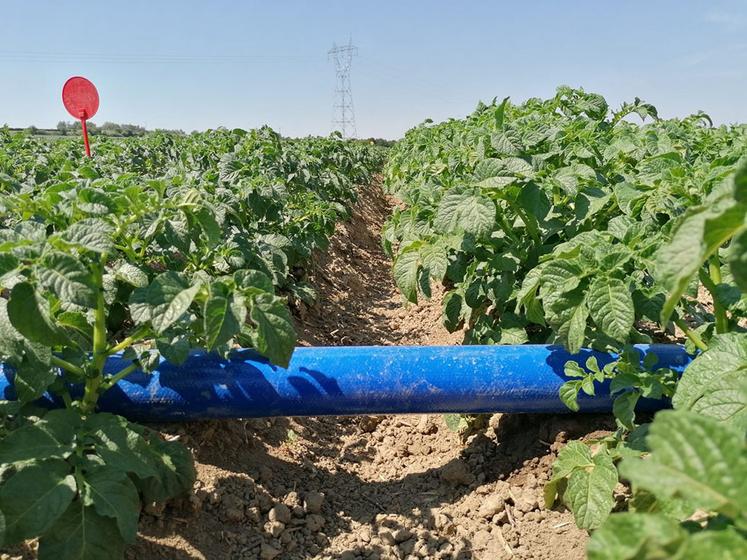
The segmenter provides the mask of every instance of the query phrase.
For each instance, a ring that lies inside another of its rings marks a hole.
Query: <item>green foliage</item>
[[[402,200],[405,208],[395,211],[384,230],[384,246],[395,254],[394,275],[407,301],[429,296],[431,281],[443,282],[448,291],[444,303],[444,324],[451,330],[466,328],[466,341],[473,343],[513,342],[516,337],[501,337],[503,319],[511,312],[520,318],[516,323],[530,342],[558,342],[574,352],[583,346],[619,351],[626,345],[651,341],[649,333],[639,329],[640,321],[654,322],[659,331],[671,329],[670,318],[696,338],[700,328],[726,332],[747,315],[739,284],[745,275],[743,243],[747,163],[738,163],[747,150],[747,131],[744,125],[714,128],[705,126],[702,114],[680,120],[660,120],[654,107],[637,99],[613,113],[600,95],[561,86],[552,100],[532,99],[519,106],[506,100],[483,106],[466,118],[435,125],[425,123],[411,130],[391,151],[385,174],[388,189]],[[707,313],[696,298],[699,281],[717,302],[714,314]],[[424,255],[432,251],[439,255],[439,267],[428,267]],[[625,117],[633,114],[655,120],[642,126]],[[732,249],[718,251],[734,238]]]
[[[432,280],[444,284],[443,323],[451,331],[465,329],[465,344],[558,343],[574,354],[584,347],[616,353],[618,358],[602,367],[595,360],[567,362],[559,397],[571,410],[580,411],[579,394],[593,396],[601,383],[609,384],[618,431],[612,436],[587,444],[573,442],[561,451],[546,490],[548,508],[560,497],[573,512],[580,527],[597,530],[589,550],[593,558],[658,558],[741,557],[745,546],[744,487],[744,442],[747,420],[747,125],[715,127],[702,112],[684,119],[661,120],[655,107],[638,99],[613,112],[601,96],[563,86],[551,100],[531,99],[518,106],[505,100],[480,105],[472,115],[433,126],[429,121],[413,129],[392,149],[386,170],[386,186],[403,201],[383,230],[384,247],[394,255],[394,277],[408,302],[430,295]],[[634,346],[674,332],[676,326],[687,338],[687,350],[699,354],[682,376],[657,365],[653,354],[644,360]],[[671,398],[677,411],[659,414],[652,424],[637,425],[636,406],[641,398]],[[610,514],[615,503],[612,492],[619,481],[632,483],[635,492],[627,513]],[[425,257],[431,250],[439,255],[439,266],[428,267]],[[696,523],[686,520],[698,510],[705,516]]]
[[[586,444],[574,441],[569,443],[560,453],[553,467],[553,477],[545,489],[545,499],[547,507],[551,507],[560,492],[565,502],[573,512],[578,526],[587,529],[594,529],[600,526],[608,516],[615,502],[612,492],[618,482],[618,477],[611,454],[606,448],[600,448],[594,455]]]
[[[747,500],[747,482],[743,474],[747,471],[747,450],[744,430],[703,415],[683,410],[659,412],[652,424],[647,441],[651,451],[647,458],[624,458],[621,464],[621,474],[632,483],[636,492],[646,491],[656,498],[648,506],[648,511],[613,514],[601,530],[595,533],[589,545],[589,559],[676,558],[742,558],[747,552]],[[675,518],[667,513],[674,509],[670,502],[678,502],[678,509],[688,512]]]
[[[195,476],[191,455],[179,443],[162,441],[158,434],[118,416],[97,412],[98,397],[135,370],[151,371],[163,357],[177,364],[186,359],[191,348],[202,347],[225,356],[238,346],[251,346],[278,365],[288,365],[296,338],[287,302],[298,294],[308,298],[303,272],[313,251],[325,247],[336,221],[347,216],[348,206],[355,198],[355,185],[369,180],[380,161],[380,152],[369,145],[344,142],[339,137],[284,140],[267,128],[250,132],[221,130],[187,136],[155,134],[136,140],[99,139],[94,160],[82,160],[75,140],[44,143],[0,131],[0,361],[13,366],[16,403],[3,403],[0,454],[0,542],[11,545],[25,539],[39,537],[39,558],[123,558],[125,544],[134,542],[142,503],[164,501],[190,490]],[[44,393],[66,404],[62,410],[39,411],[33,403]],[[114,374],[103,371],[108,357],[121,353],[130,363]]]
[[[485,429],[490,418],[490,415],[484,414],[470,415],[453,413],[455,414],[444,414],[443,418],[446,425],[449,430],[458,434],[462,441],[466,441],[468,437]]]
[[[729,424],[743,433],[747,433],[747,337],[742,334],[731,333],[718,336],[711,343],[708,351],[698,356],[690,366],[678,385],[673,401],[674,406],[679,409],[690,410]]]

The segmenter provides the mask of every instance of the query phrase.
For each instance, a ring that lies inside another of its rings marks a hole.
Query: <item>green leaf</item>
[[[156,334],[161,334],[183,316],[187,311],[201,287],[199,284],[191,285],[183,275],[173,271],[168,271],[159,275],[147,286],[143,288],[138,288],[133,291],[130,298],[130,312],[133,319],[137,324],[151,323]]]
[[[15,364],[15,375],[13,379],[13,384],[19,401],[23,403],[29,403],[39,398],[57,378],[57,369],[51,366],[51,352],[49,347],[28,341],[24,341],[24,355],[22,360]]]
[[[465,319],[465,315],[469,312],[469,308],[464,300],[462,293],[458,291],[452,291],[447,293],[443,299],[442,318],[443,325],[449,332],[453,332],[457,330]]]
[[[421,264],[420,254],[419,250],[422,245],[422,242],[416,242],[401,250],[395,260],[393,266],[393,275],[398,288],[402,293],[406,300],[412,303],[417,303],[418,272]]]
[[[502,161],[496,158],[485,158],[476,163],[472,176],[473,180],[478,183],[499,175],[503,172],[503,167],[501,162]],[[516,178],[511,177],[512,183]]]
[[[637,451],[646,452],[651,451],[646,441],[650,428],[650,422],[636,427],[628,434],[627,446],[630,448]]]
[[[14,255],[10,253],[0,253],[0,278],[9,273],[14,271],[18,267],[19,263],[18,259]]]
[[[613,413],[616,418],[623,427],[628,430],[633,430],[635,427],[635,408],[641,394],[637,391],[627,391],[616,397],[613,403]]]
[[[81,492],[81,497],[85,506],[93,506],[97,513],[105,517],[110,517],[115,519],[123,540],[128,543],[134,543],[137,534],[140,511],[140,499],[137,490],[132,482],[125,474],[106,468],[99,468],[85,475],[84,487]]]
[[[429,277],[436,281],[442,281],[446,274],[448,266],[448,254],[446,249],[441,243],[425,244],[420,250],[420,255],[423,269],[427,271]]]
[[[542,220],[546,218],[551,209],[551,204],[545,192],[538,186],[534,183],[529,183],[522,186],[521,190],[517,198],[517,202],[527,213],[530,219],[534,218],[535,221]],[[539,228],[539,222],[534,227]]]
[[[221,226],[219,225],[210,209],[203,207],[196,211],[193,215],[199,223],[201,228],[205,235],[209,247],[213,247],[220,243],[223,233]]]
[[[530,177],[530,178],[534,176],[534,170],[531,164],[519,157],[507,157],[502,159],[502,163],[505,170],[510,173],[521,176]]]
[[[500,129],[504,127],[505,114],[507,105],[510,98],[506,96],[501,103],[496,106],[494,114],[494,121],[496,128]]]
[[[115,520],[101,515],[92,507],[84,505],[81,499],[73,502],[55,525],[40,540],[38,556],[40,560],[111,560],[124,557],[124,542],[120,534]]]
[[[234,280],[236,287],[249,293],[254,294],[264,292],[274,294],[274,287],[272,281],[269,276],[259,270],[245,269],[234,272]]]
[[[51,318],[47,301],[38,296],[32,285],[27,282],[22,282],[15,285],[11,291],[10,298],[7,305],[8,316],[13,327],[27,339],[50,347],[68,344],[68,339],[60,329],[56,326]]]
[[[513,156],[519,155],[521,151],[519,147],[511,137],[504,131],[494,133],[491,137],[491,145],[499,157],[500,156],[506,155]]]
[[[555,503],[559,495],[562,495],[565,489],[567,482],[567,478],[554,478],[545,484],[543,491],[543,498],[545,509],[551,509]]]
[[[295,299],[304,302],[306,305],[311,306],[318,300],[318,293],[310,283],[303,281],[299,281],[293,283],[290,287],[290,292]]]
[[[661,514],[647,514],[617,513],[610,516],[603,526],[593,534],[587,548],[588,560],[631,560],[675,558],[677,552],[687,538],[687,534],[675,519]]]
[[[70,467],[65,461],[51,460],[33,464],[22,469],[0,485],[0,508],[5,518],[5,534],[6,542],[13,543],[42,534],[62,515],[72,501],[76,493],[75,479],[70,472]]]
[[[742,476],[747,470],[747,456],[744,445],[744,434],[731,429],[715,420],[690,412],[677,410],[659,412],[651,426],[647,440],[652,452],[647,460],[633,459],[624,459],[620,465],[620,474],[636,485],[664,498],[680,497],[703,509],[733,514],[738,511],[747,511],[747,477]]]
[[[678,224],[670,242],[662,246],[656,254],[656,277],[668,294],[661,316],[662,322],[667,322],[676,305],[686,290],[691,279],[698,271],[702,264],[733,236],[737,236],[747,229],[747,204],[735,202],[729,189],[717,189],[707,198],[702,206],[690,210]],[[747,175],[747,164],[728,180],[734,185]]]
[[[70,255],[58,252],[53,252],[45,255],[36,269],[36,275],[40,285],[55,294],[61,301],[78,305],[93,309],[96,305],[96,291],[90,271],[82,264],[80,260]]]
[[[11,325],[7,310],[8,301],[0,298],[0,355],[16,370],[12,380],[17,399],[22,403],[29,403],[40,397],[54,381],[57,375],[57,370],[51,366],[51,349],[47,346],[26,339]]]
[[[541,269],[540,290],[540,295],[547,308],[552,307],[559,298],[564,294],[577,288],[584,276],[582,269],[578,264],[572,261],[564,259],[557,259],[548,263]]]
[[[517,345],[526,344],[529,340],[526,331],[523,327],[505,327],[501,326],[500,331],[500,344],[511,345]]]
[[[144,438],[137,432],[129,427],[129,423],[123,418],[115,415],[99,413],[88,417],[84,426],[93,440],[95,449],[107,465],[124,473],[132,473],[142,478],[155,477],[157,473],[148,454],[148,445]]]
[[[710,344],[709,350],[701,354],[687,367],[678,384],[673,399],[674,408],[692,411],[713,418],[730,425],[741,432],[747,431],[747,335],[734,333],[715,336]]]
[[[483,189],[492,190],[502,190],[506,187],[516,182],[518,178],[511,176],[494,176],[481,180],[476,184]]]
[[[527,272],[515,297],[517,302],[517,313],[520,306],[527,306],[535,297],[537,288],[540,286],[541,278],[543,268],[541,265],[533,268]]]
[[[483,197],[467,193],[449,191],[441,200],[437,209],[433,226],[441,233],[451,233],[462,231],[479,236],[485,235],[491,231],[495,223],[496,217],[496,207],[492,201]]]
[[[123,262],[116,270],[115,275],[116,279],[131,285],[137,288],[145,288],[148,284],[148,274],[140,268],[128,262]]]
[[[565,362],[564,367],[564,374],[568,377],[585,377],[590,374],[575,361],[570,360]]]
[[[63,459],[69,456],[73,449],[73,440],[75,436],[75,432],[80,424],[80,417],[74,412],[68,409],[49,411],[42,419],[34,423],[25,425],[12,431],[0,440],[0,464],[4,465],[32,461],[40,461],[48,459]]]
[[[618,482],[618,474],[611,457],[605,449],[593,456],[593,466],[589,468],[577,469],[570,474],[564,495],[564,499],[573,512],[576,523],[580,528],[589,529],[598,528],[606,519],[615,503],[613,492]]]
[[[137,429],[147,443],[145,450],[150,462],[154,466],[156,475],[136,481],[138,489],[143,496],[144,500],[160,502],[185,494],[192,489],[196,475],[193,458],[189,450],[177,441],[164,441],[159,436],[141,426],[130,425],[133,429]]]
[[[92,342],[93,331],[93,327],[87,318],[85,314],[78,312],[62,312],[56,318],[57,324],[62,327],[68,329],[68,334],[75,337],[76,341],[83,345],[80,341],[84,342],[85,346],[90,346]]]
[[[168,336],[156,338],[156,343],[158,351],[163,357],[172,364],[178,365],[183,363],[188,358],[191,348],[188,336],[184,335],[177,335],[172,337]]]
[[[591,283],[588,294],[588,303],[591,316],[597,326],[608,336],[620,342],[626,342],[635,319],[635,311],[632,297],[626,283],[619,279],[606,277],[596,277]]]
[[[746,230],[732,240],[729,250],[729,262],[734,280],[743,293],[747,293],[747,232]]]
[[[584,98],[578,104],[578,108],[584,111],[591,119],[600,120],[604,119],[607,114],[609,107],[604,97],[598,94],[588,93],[584,95]]]
[[[189,253],[191,245],[191,240],[189,236],[189,231],[186,225],[183,221],[171,220],[166,220],[163,225],[164,231],[164,238],[165,242],[171,245],[181,252],[186,254]]]
[[[114,232],[114,228],[101,219],[92,218],[79,221],[73,224],[64,231],[60,237],[65,242],[96,253],[109,253],[113,251],[114,247],[113,242],[111,238]]]
[[[567,381],[561,385],[559,392],[559,396],[561,400],[568,408],[574,412],[578,412],[580,409],[577,398],[580,390],[582,382],[579,380],[573,380],[571,381]]]
[[[593,460],[590,447],[580,441],[573,440],[560,450],[557,459],[552,467],[553,473],[553,478],[557,478],[568,477],[575,470],[580,468],[585,469],[593,466]]]
[[[0,298],[0,356],[16,365],[23,359],[25,351],[25,339],[12,325],[9,318],[7,308],[7,300]]]
[[[254,298],[250,313],[250,317],[256,326],[256,330],[252,335],[253,344],[257,351],[268,358],[275,365],[287,367],[293,352],[296,341],[296,337],[290,315],[283,301],[269,294],[263,294]]]
[[[204,329],[207,349],[212,351],[226,343],[240,332],[246,315],[246,309],[242,298],[237,299],[228,286],[221,282],[214,282],[210,284],[208,297],[204,307]]]
[[[593,396],[595,395],[594,377],[591,375],[587,375],[581,382],[581,389],[586,395]]]
[[[579,304],[571,309],[569,314],[567,310],[566,312],[570,318],[561,325],[557,327],[558,338],[563,341],[570,354],[577,354],[583,346],[585,338],[586,323],[589,315],[589,310],[585,301],[583,301]]]
[[[728,527],[720,530],[706,530],[694,534],[686,541],[682,558],[701,559],[736,560],[742,560],[747,557],[747,536],[733,527]]]
[[[444,414],[443,418],[449,430],[456,433],[460,432],[468,427],[468,423],[464,415],[460,414]]]

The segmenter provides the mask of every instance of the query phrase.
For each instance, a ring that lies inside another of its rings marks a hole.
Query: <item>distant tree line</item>
[[[395,140],[391,140],[379,138],[375,138],[370,138],[360,140],[370,143],[372,143],[378,146],[391,147],[397,142]]]
[[[149,132],[146,128],[138,125],[121,123],[106,122],[100,126],[92,122],[87,122],[87,128],[90,135],[97,135],[121,137],[143,136]],[[56,129],[60,135],[79,134],[81,129],[81,123],[78,121],[73,122],[59,121],[56,127]],[[166,132],[170,132],[184,134],[182,130],[170,130]]]
[[[88,120],[87,127],[90,136],[131,137],[143,136],[151,132],[162,132],[180,134],[185,134],[184,130],[158,129],[151,131],[140,125],[106,122],[100,126]],[[59,121],[54,129],[40,128],[32,125],[25,128],[14,128],[7,125],[0,127],[15,132],[23,131],[33,136],[58,136],[79,135],[81,131],[81,122]],[[397,141],[371,137],[356,139],[360,142],[371,143],[379,146],[392,147]]]

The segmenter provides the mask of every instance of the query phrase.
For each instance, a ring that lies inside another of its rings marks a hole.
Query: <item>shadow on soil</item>
[[[221,488],[229,488],[231,494],[260,503],[277,503],[301,481],[303,489],[325,492],[326,498],[323,514],[326,521],[321,538],[317,538],[307,550],[296,549],[289,558],[309,558],[320,556],[342,558],[342,552],[325,552],[325,548],[337,534],[351,531],[351,521],[370,526],[373,535],[382,527],[375,519],[378,513],[394,514],[415,520],[423,527],[435,529],[433,511],[446,504],[453,503],[474,490],[475,485],[451,485],[442,480],[441,475],[452,463],[465,460],[475,454],[483,457],[478,469],[482,473],[480,485],[507,479],[530,461],[548,454],[550,445],[559,437],[568,439],[588,434],[591,425],[600,428],[609,427],[609,416],[591,415],[586,416],[520,414],[503,416],[497,428],[471,438],[458,457],[442,465],[396,479],[379,481],[365,480],[346,469],[347,465],[373,460],[376,451],[361,441],[343,446],[343,439],[352,434],[363,434],[357,419],[279,418],[271,422],[264,420],[205,422],[189,426],[196,458],[202,464],[217,467],[228,473],[217,481]],[[177,535],[207,558],[243,558],[241,551],[259,543],[263,538],[262,523],[228,522],[219,508],[203,509],[193,513],[174,512],[168,518],[183,516],[182,523],[160,528],[150,524],[140,524],[143,537],[160,538]],[[268,449],[294,445],[288,435],[300,430],[304,435],[304,454],[308,460],[284,460],[268,453]],[[195,558],[169,545],[148,543],[154,554],[166,558]],[[317,467],[307,458],[325,456],[336,460],[337,468],[326,470]],[[379,545],[351,547],[346,558],[356,555],[369,556]],[[468,541],[461,540],[467,545],[460,558],[473,558]],[[393,532],[400,527],[388,520],[386,527]],[[399,547],[407,554],[407,542]]]

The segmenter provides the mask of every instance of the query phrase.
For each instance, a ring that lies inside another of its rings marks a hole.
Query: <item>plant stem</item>
[[[681,319],[679,318],[674,320],[675,324],[684,332],[687,337],[699,350],[704,351],[708,350],[708,347],[698,334],[698,333],[688,327],[686,323]]]
[[[720,334],[725,333],[729,331],[729,323],[726,311],[717,298],[717,286],[722,281],[718,257],[715,256],[710,259],[708,264],[709,268],[708,272],[701,268],[699,275],[701,282],[711,295],[713,303],[716,326],[716,332]]]
[[[87,413],[93,412],[97,403],[103,378],[103,370],[107,356],[107,334],[103,279],[103,273],[106,261],[106,254],[103,254],[95,271],[94,277],[97,293],[97,303],[94,316],[93,339],[93,375],[86,380],[83,399],[81,404],[82,412]]]
[[[512,206],[524,223],[527,231],[532,239],[537,246],[541,244],[540,234],[536,223],[529,217],[528,212],[525,212],[520,208],[516,206]]]
[[[499,224],[505,233],[514,243],[518,244],[519,240],[514,233],[512,228],[508,222],[503,214],[499,211],[498,218]]]
[[[142,328],[136,331],[131,335],[127,337],[117,344],[111,347],[107,350],[107,354],[111,355],[126,349],[141,340],[146,329]]]
[[[121,370],[106,380],[103,385],[103,389],[107,389],[117,384],[121,380],[131,373],[135,371],[139,368],[139,364],[137,362],[133,362],[133,363],[126,367]]]
[[[121,244],[114,247],[127,255],[127,257],[137,263],[138,256],[132,248],[131,246],[127,245],[121,245]]]
[[[86,375],[82,368],[71,363],[52,354],[51,359],[51,363],[56,366],[60,368],[70,372],[76,375],[82,377]]]

